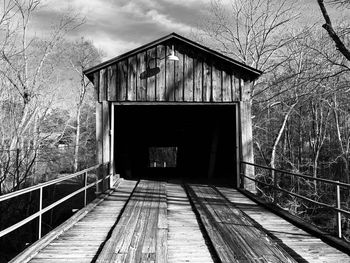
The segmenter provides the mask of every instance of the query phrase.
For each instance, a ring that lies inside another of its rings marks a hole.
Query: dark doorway
[[[163,180],[171,178],[179,178],[190,181],[211,181],[227,183],[233,186],[236,181],[236,171],[235,167],[236,161],[236,148],[235,105],[185,105],[115,105],[115,156],[116,170],[123,178],[149,178]]]

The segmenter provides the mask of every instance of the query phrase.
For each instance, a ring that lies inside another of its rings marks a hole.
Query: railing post
[[[96,170],[97,177],[97,181],[101,179],[102,179],[101,182],[97,183],[96,184],[96,194],[99,195],[102,191],[103,193],[103,182],[104,184],[103,175],[103,167],[104,166],[100,165],[99,166]]]
[[[42,211],[43,195],[43,187],[40,187],[39,190],[40,194],[39,195],[39,210],[40,214],[39,216],[38,235],[38,239],[40,239],[42,235],[42,216],[41,211]]]
[[[239,164],[239,168],[237,172],[238,174],[239,172],[238,176],[240,177],[240,187],[241,189],[245,189],[244,179],[244,175],[243,172],[245,171],[244,166],[245,165],[247,164],[243,164],[241,161]]]
[[[86,171],[84,174],[84,189],[85,187],[84,192],[84,207],[86,206],[87,202],[87,190],[86,188],[87,184],[87,180],[88,176]]]
[[[114,185],[114,181],[113,174],[110,174],[109,181],[109,188],[110,190],[113,186]]]
[[[273,188],[273,203],[276,203],[277,201],[276,202],[277,198],[277,185],[278,187],[277,181],[278,183],[277,177],[277,173],[274,171],[272,171]]]
[[[342,238],[342,222],[341,213],[339,210],[337,213],[337,229],[338,237],[341,238]],[[340,190],[340,186],[338,183],[336,186],[336,192],[337,204],[337,208],[340,209],[341,209],[341,201]],[[339,182],[338,180],[337,182]]]

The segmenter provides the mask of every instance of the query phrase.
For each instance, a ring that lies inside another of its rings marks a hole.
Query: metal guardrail
[[[246,178],[257,183],[259,183],[272,188],[279,191],[289,194],[293,196],[310,202],[330,209],[337,213],[337,233],[339,238],[342,238],[342,225],[341,227],[342,219],[342,214],[346,214],[346,215],[350,216],[350,211],[345,210],[341,208],[341,199],[340,188],[342,187],[347,188],[350,192],[350,184],[345,183],[337,181],[327,180],[329,179],[316,178],[311,176],[299,174],[272,168],[260,165],[247,162],[241,161],[241,164],[249,165],[278,173],[285,174],[292,176],[303,178],[308,180],[312,180],[316,182],[321,182],[336,185],[336,203],[334,206],[321,202],[316,201],[307,197],[287,190],[280,187],[277,182],[278,182],[277,174],[271,178],[272,180],[272,184],[266,183],[241,173],[241,179]]]
[[[103,178],[97,180],[89,184],[88,183],[88,172],[102,168],[108,165],[108,163],[104,164],[99,164],[89,168],[83,170],[73,174],[68,175],[33,186],[13,192],[0,196],[0,203],[6,200],[34,191],[39,190],[39,211],[29,216],[17,223],[7,228],[0,231],[0,237],[1,237],[15,230],[33,220],[39,217],[38,230],[38,236],[40,240],[42,233],[42,215],[46,212],[67,200],[80,193],[84,191],[84,206],[88,205],[87,204],[87,190],[92,187],[96,185],[96,192],[99,192],[99,184],[103,182],[107,179],[111,178],[111,175],[104,176],[106,175],[102,170]],[[51,204],[43,208],[43,189],[46,187],[68,180],[76,177],[83,175],[84,179],[84,186],[66,196]],[[108,169],[105,170],[108,171]]]

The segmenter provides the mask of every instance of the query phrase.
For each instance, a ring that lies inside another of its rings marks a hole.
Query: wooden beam
[[[102,103],[96,102],[96,153],[97,163],[100,164],[103,162],[103,134],[102,130],[103,128],[103,114]]]
[[[251,111],[251,103],[248,101],[240,101],[240,109],[241,131],[241,149],[242,161],[254,163],[253,142],[252,128]],[[255,174],[254,167],[250,165],[243,165],[243,171],[242,171],[245,175],[250,177],[255,178]],[[255,182],[252,181],[246,178],[244,181],[244,189],[245,189],[251,192],[256,192]]]
[[[106,100],[106,91],[107,83],[106,85],[107,77],[107,71],[106,69],[102,69],[100,70],[100,74],[99,83],[100,81],[99,88],[99,102]]]

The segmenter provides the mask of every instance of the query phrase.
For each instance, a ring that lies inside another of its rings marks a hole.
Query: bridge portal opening
[[[114,150],[115,170],[124,178],[131,179],[146,178],[162,180],[172,179],[180,179],[188,181],[211,182],[223,183],[235,186],[237,179],[236,169],[237,157],[236,157],[238,138],[236,123],[236,104],[222,105],[214,104],[202,105],[114,105]]]

